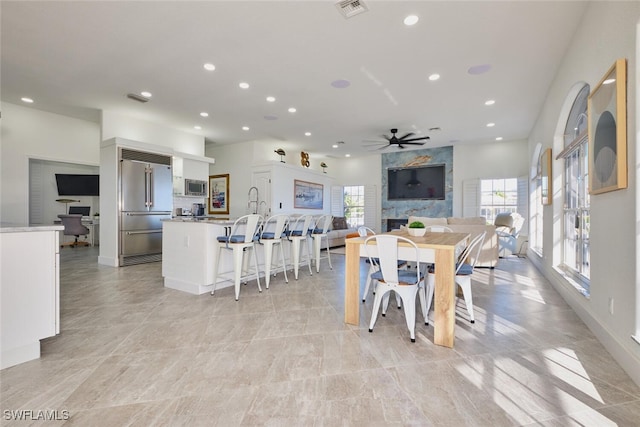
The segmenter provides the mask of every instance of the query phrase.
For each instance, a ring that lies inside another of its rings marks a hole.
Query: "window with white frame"
[[[480,215],[486,218],[488,224],[493,224],[496,216],[499,213],[507,212],[510,213],[518,211],[518,178],[506,178],[502,179],[480,179]]]
[[[587,104],[589,92],[589,86],[585,85],[578,94],[571,109],[564,132],[564,149],[558,157],[563,158],[564,162],[563,185],[563,245],[561,269],[575,279],[583,294],[589,295],[590,261],[590,199],[588,185],[588,146],[587,123]]]
[[[364,218],[365,210],[365,186],[344,186],[344,212],[347,222],[350,227],[357,227],[365,224]]]

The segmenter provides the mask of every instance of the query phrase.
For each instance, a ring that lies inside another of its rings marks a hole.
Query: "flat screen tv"
[[[93,174],[55,174],[58,191],[59,196],[99,196],[99,175]]]
[[[413,199],[422,200],[445,200],[445,164],[435,164],[435,165],[401,168],[388,168],[388,200],[409,200]]]

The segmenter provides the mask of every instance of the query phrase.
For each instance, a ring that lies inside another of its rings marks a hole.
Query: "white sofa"
[[[477,217],[463,218],[459,217],[437,218],[410,216],[408,219],[408,224],[414,221],[419,221],[425,224],[425,226],[440,225],[448,227],[454,232],[469,233],[472,238],[487,230],[487,232],[476,266],[494,268],[497,264],[499,259],[498,252],[498,238],[495,225],[487,224],[485,217]]]
[[[350,228],[347,223],[345,217],[334,217],[333,220],[331,230],[327,234],[328,239],[329,243],[329,247],[344,246],[345,242],[346,236],[350,234],[357,234],[357,228]]]

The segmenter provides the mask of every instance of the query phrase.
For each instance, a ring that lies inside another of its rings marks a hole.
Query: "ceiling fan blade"
[[[405,140],[405,138],[408,138],[414,135],[414,133],[413,132],[409,132],[403,136],[397,139],[401,140]]]
[[[402,141],[402,144],[409,145],[419,145],[421,146],[425,144],[426,143],[420,142],[412,142]]]
[[[410,142],[415,141],[428,140],[431,138],[427,136],[424,137],[420,137],[414,138],[403,140],[403,142]]]
[[[394,138],[383,134],[383,135],[380,136],[383,138],[387,141],[390,141]]]

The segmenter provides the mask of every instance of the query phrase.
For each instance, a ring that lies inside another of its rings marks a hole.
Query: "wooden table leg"
[[[355,325],[359,325],[359,297],[360,267],[360,258],[359,254],[360,242],[350,242],[346,240],[345,271],[345,323]]]
[[[435,262],[436,268],[434,304],[434,314],[435,318],[434,327],[434,343],[446,347],[453,348],[454,344],[455,310],[455,294],[454,290],[455,276],[455,269],[454,250],[450,249],[438,249],[435,253]]]

